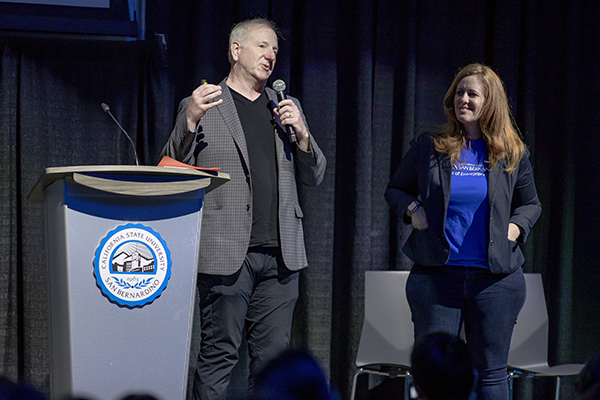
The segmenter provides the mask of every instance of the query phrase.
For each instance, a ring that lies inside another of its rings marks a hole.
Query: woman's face
[[[455,114],[457,119],[464,127],[468,134],[479,132],[479,120],[485,102],[484,89],[482,84],[478,75],[470,75],[461,79],[457,87],[454,99]]]

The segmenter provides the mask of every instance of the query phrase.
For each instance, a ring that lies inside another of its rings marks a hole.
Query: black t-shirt
[[[264,91],[254,102],[249,99],[231,89],[231,91],[245,136],[250,163],[250,174],[252,186],[253,204],[253,222],[251,235],[250,246],[279,246],[277,226],[278,206],[276,154],[275,149],[275,139],[269,99]]]

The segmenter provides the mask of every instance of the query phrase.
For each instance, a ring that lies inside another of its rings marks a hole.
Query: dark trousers
[[[298,296],[298,272],[289,271],[284,265],[278,249],[258,248],[249,251],[240,270],[231,276],[221,276],[200,274],[198,280],[201,320],[201,342],[193,388],[194,400],[224,400],[227,396],[227,388],[230,382],[232,370],[239,358],[238,353],[245,329],[250,360],[249,371],[249,387],[251,388],[255,375],[265,363],[289,346],[293,312]]]
[[[508,355],[512,333],[519,313],[524,303],[526,295],[526,285],[521,267],[510,275],[495,275],[483,268],[459,267],[452,266],[430,267],[415,265],[412,269],[407,284],[406,290],[414,324],[416,339],[431,332],[442,331],[458,335],[464,322],[467,345],[479,374],[479,378],[477,390],[478,400],[508,400],[507,368]]]

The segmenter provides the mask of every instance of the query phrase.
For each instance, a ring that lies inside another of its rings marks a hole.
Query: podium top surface
[[[216,171],[206,171],[190,168],[154,166],[112,165],[82,165],[83,166],[48,167],[40,177],[28,196],[29,201],[36,202],[42,202],[45,188],[58,180],[69,179],[77,183],[97,189],[121,194],[146,196],[155,195],[166,195],[184,192],[204,188],[206,194],[230,180],[229,174]],[[141,182],[136,186],[138,182],[122,181],[118,179],[118,175],[138,176],[181,177],[182,181],[178,182],[163,182],[152,184]],[[97,178],[92,175],[114,175],[116,179]]]

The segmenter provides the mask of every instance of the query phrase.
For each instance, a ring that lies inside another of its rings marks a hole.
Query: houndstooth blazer
[[[175,126],[162,154],[191,165],[205,167],[220,167],[222,172],[230,174],[230,181],[207,194],[204,201],[199,258],[199,273],[219,275],[230,275],[238,271],[242,264],[248,248],[252,223],[252,198],[248,155],[245,137],[230,90],[224,79],[221,83],[223,103],[208,110],[200,122],[196,133],[189,132],[185,114],[190,98],[181,101]],[[273,114],[278,172],[278,219],[281,250],[286,267],[291,270],[298,270],[307,266],[302,223],[303,213],[298,201],[297,181],[309,186],[316,186],[322,182],[326,166],[326,159],[312,136],[310,138],[311,152],[304,152],[294,144],[290,144],[277,116]],[[274,109],[278,104],[276,94],[271,88],[265,88]],[[308,126],[298,100],[290,97],[300,109],[304,122]]]

